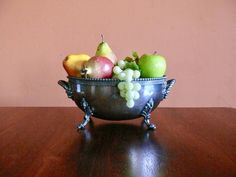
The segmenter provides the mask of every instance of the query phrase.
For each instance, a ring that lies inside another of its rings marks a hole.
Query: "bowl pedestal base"
[[[156,129],[156,125],[150,122],[151,116],[151,112],[153,108],[154,104],[154,100],[151,98],[147,103],[144,108],[142,112],[141,111],[141,116],[145,117],[144,118],[144,123],[147,125],[148,129],[152,130]],[[85,113],[83,120],[77,127],[78,130],[83,130],[90,120],[92,115],[93,115],[92,109],[90,107],[88,103],[85,99],[86,98],[82,98],[81,103],[80,103],[82,108]]]

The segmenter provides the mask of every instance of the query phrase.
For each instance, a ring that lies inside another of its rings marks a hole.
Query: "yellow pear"
[[[81,77],[80,71],[83,67],[84,63],[88,61],[91,57],[85,54],[70,54],[72,55],[68,55],[63,61],[63,66],[70,77],[71,76]]]

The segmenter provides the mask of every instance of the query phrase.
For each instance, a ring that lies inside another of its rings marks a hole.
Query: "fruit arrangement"
[[[67,56],[63,61],[63,65],[65,69],[69,76],[77,77],[82,78],[97,78],[104,79],[102,78],[110,79],[116,79],[120,80],[117,86],[120,92],[120,96],[126,100],[127,107],[132,108],[135,104],[135,100],[140,99],[139,90],[141,89],[141,85],[137,82],[134,81],[139,78],[150,78],[163,77],[165,73],[166,69],[166,61],[164,57],[160,55],[155,52],[152,54],[145,54],[140,57],[137,52],[132,52],[132,57],[128,56],[123,59],[118,59],[106,41],[105,43],[102,35],[102,42],[98,46],[96,51],[95,56],[91,57],[86,54],[72,54]]]

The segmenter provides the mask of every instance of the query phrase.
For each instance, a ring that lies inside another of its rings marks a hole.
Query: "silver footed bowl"
[[[135,100],[135,104],[133,108],[128,108],[126,105],[126,100],[120,96],[117,86],[120,81],[116,79],[108,79],[86,78],[68,77],[68,82],[61,80],[58,81],[58,84],[62,86],[65,90],[68,97],[73,100],[76,104],[85,114],[84,118],[82,122],[78,127],[78,129],[83,129],[90,120],[91,116],[102,119],[109,120],[126,120],[144,117],[144,122],[148,127],[150,129],[154,129],[157,127],[150,122],[150,114],[159,104],[162,100],[166,98],[169,93],[171,88],[175,83],[175,78],[167,81],[166,77],[154,78],[141,78],[133,80],[132,82],[138,82],[141,86],[141,90],[139,91],[140,97],[138,100]]]

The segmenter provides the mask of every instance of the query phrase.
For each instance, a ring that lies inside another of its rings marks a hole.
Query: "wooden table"
[[[83,114],[78,108],[0,108],[0,177],[101,177],[154,177],[158,176],[177,177],[236,177],[236,110],[231,108],[162,108],[152,113],[152,121],[159,125],[156,131],[148,131],[141,125],[142,119],[137,119],[130,121],[114,122],[95,119],[90,123],[84,131],[77,132],[74,126],[81,121]]]

